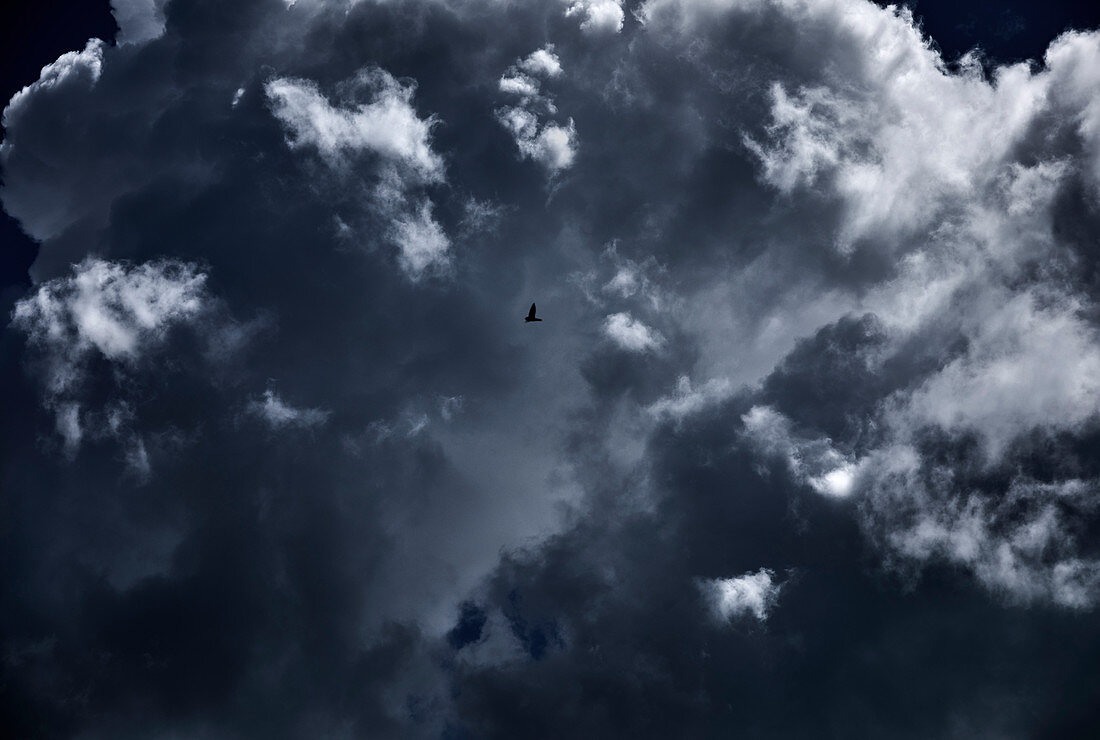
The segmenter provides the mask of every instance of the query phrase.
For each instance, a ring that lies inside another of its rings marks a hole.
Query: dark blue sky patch
[[[447,634],[448,643],[454,650],[459,650],[480,640],[487,620],[487,614],[473,602],[466,602],[461,605],[461,610],[457,623]]]

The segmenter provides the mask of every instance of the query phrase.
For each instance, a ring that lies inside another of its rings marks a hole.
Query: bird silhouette
[[[536,306],[533,302],[530,309],[528,314],[525,318],[525,322],[533,322],[542,321],[542,319],[536,317]]]

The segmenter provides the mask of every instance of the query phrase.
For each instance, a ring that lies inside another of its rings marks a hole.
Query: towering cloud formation
[[[32,288],[17,301],[3,336],[1,597],[2,723],[18,736],[445,737],[814,735],[867,736],[1089,735],[1098,720],[1089,702],[1100,631],[1090,617],[1100,599],[1100,331],[1095,249],[1100,232],[1100,33],[1073,30],[1052,41],[1043,62],[988,66],[976,55],[945,61],[908,11],[857,0],[666,0],[511,4],[415,0],[387,3],[176,0],[113,3],[121,34],[59,57],[4,109],[2,205],[41,246]],[[526,327],[521,319],[536,298],[544,323]]]

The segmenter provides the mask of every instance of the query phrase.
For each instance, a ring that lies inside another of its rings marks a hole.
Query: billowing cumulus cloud
[[[148,354],[162,348],[172,328],[181,325],[200,326],[209,316],[212,301],[205,288],[206,277],[194,265],[170,260],[159,260],[136,266],[89,258],[74,267],[71,275],[42,283],[33,295],[16,302],[10,326],[25,333],[38,358],[36,366],[46,405],[56,411],[56,428],[70,454],[76,451],[90,424],[101,433],[120,435],[133,416],[129,401],[116,399],[101,409],[88,409],[85,397],[95,381],[91,365],[99,360],[112,368],[118,396],[128,395],[129,376],[146,361]],[[149,467],[140,437],[135,438],[141,469]]]
[[[13,302],[0,353],[4,579],[0,586],[0,723],[22,737],[366,737],[1091,736],[1099,722],[1091,703],[1100,595],[1100,330],[1095,246],[1100,238],[1100,33],[1083,28],[1052,39],[1041,61],[995,64],[975,53],[946,61],[910,11],[859,0],[670,0],[541,3],[115,1],[119,35],[62,55],[12,96],[4,111],[0,203],[39,246],[30,288]],[[533,301],[543,322],[523,322]]]
[[[711,406],[728,397],[731,391],[729,382],[722,379],[712,379],[700,388],[694,388],[688,376],[680,376],[675,391],[668,396],[659,399],[649,406],[648,411],[657,416],[668,416],[677,420]]]
[[[512,134],[521,157],[539,162],[552,175],[572,165],[576,154],[577,138],[575,127],[571,118],[564,124],[544,120],[558,113],[552,97],[541,92],[542,80],[561,76],[562,66],[551,45],[534,52],[511,67],[499,80],[499,90],[510,98],[517,98],[519,103],[498,109],[496,116],[501,125]]]
[[[582,31],[594,35],[608,33],[618,33],[623,29],[624,13],[620,0],[580,0],[571,4],[566,12],[566,17],[576,17],[580,19],[580,27]]]
[[[11,160],[23,151],[14,149],[12,132],[20,128],[34,126],[34,104],[57,105],[75,94],[80,95],[96,85],[102,72],[104,44],[100,39],[89,39],[84,50],[64,53],[55,61],[44,66],[39,78],[16,93],[6,105],[0,120],[8,133],[0,149],[0,162],[10,168],[19,166]],[[4,208],[10,213],[17,214],[23,228],[30,236],[40,240],[55,236],[75,219],[70,209],[78,207],[82,192],[58,193],[56,188],[33,179],[5,187],[3,195]],[[43,141],[43,150],[30,152],[48,167],[51,162],[48,143]]]
[[[411,104],[415,86],[401,84],[386,71],[375,68],[365,68],[338,86],[346,102],[346,107],[334,106],[322,95],[315,84],[307,80],[277,78],[266,82],[264,88],[274,114],[289,130],[288,144],[293,148],[307,147],[317,151],[330,166],[351,173],[364,165],[357,155],[366,151],[382,159],[382,165],[370,199],[393,219],[392,241],[399,247],[399,263],[408,276],[416,281],[428,271],[447,267],[450,242],[442,228],[432,217],[432,203],[427,198],[414,205],[410,193],[420,185],[441,182],[443,178],[443,162],[431,148],[431,129],[438,122],[432,118],[420,119]],[[355,102],[367,96],[370,102]]]
[[[265,92],[272,103],[274,115],[289,129],[291,147],[312,146],[327,159],[338,164],[345,155],[365,150],[376,153],[386,160],[400,165],[426,181],[439,180],[442,175],[442,163],[430,146],[431,119],[420,119],[410,104],[414,90],[412,86],[403,86],[384,70],[375,68],[362,70],[356,78],[344,83],[350,96],[365,91],[371,102],[353,104],[346,108],[333,106],[319,91],[314,83],[307,80],[276,78],[265,83]]]
[[[101,74],[104,43],[101,39],[90,38],[84,49],[63,54],[55,61],[44,66],[38,80],[31,83],[15,94],[4,108],[4,124],[5,128],[15,125],[15,121],[29,100],[49,95],[51,91],[62,92],[65,86],[82,84],[89,87],[97,82]]]
[[[640,321],[634,318],[628,313],[615,313],[606,317],[603,326],[605,335],[622,348],[634,352],[641,352],[659,347],[663,342],[661,335]]]

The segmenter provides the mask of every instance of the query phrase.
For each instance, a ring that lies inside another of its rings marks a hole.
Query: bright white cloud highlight
[[[560,61],[553,51],[554,46],[550,45],[534,52],[511,67],[501,78],[498,85],[501,92],[520,99],[517,104],[498,109],[495,114],[502,126],[510,132],[522,157],[540,163],[551,176],[573,165],[577,149],[577,135],[572,118],[564,124],[543,121],[544,116],[555,114],[557,110],[551,98],[542,94],[540,78],[558,77],[562,72]]]
[[[171,260],[161,260],[135,265],[88,258],[73,267],[71,275],[42,283],[33,294],[17,302],[12,315],[12,326],[25,333],[42,362],[37,370],[45,389],[46,405],[55,412],[57,430],[68,454],[74,455],[85,435],[125,437],[132,413],[126,402],[117,402],[101,410],[85,408],[81,399],[87,362],[97,355],[113,363],[121,371],[137,367],[148,353],[163,344],[173,326],[200,323],[211,300],[205,289],[206,276],[195,265]],[[131,455],[131,466],[147,474],[148,456],[140,438],[133,438],[131,452],[140,445],[141,455]]]
[[[560,60],[554,52],[554,46],[550,44],[533,52],[517,65],[523,70],[532,75],[550,78],[559,76],[562,72]]]
[[[660,347],[664,343],[664,339],[660,334],[632,316],[628,313],[617,313],[607,316],[603,324],[604,334],[620,347],[633,352],[642,352]]]
[[[794,434],[789,419],[773,409],[765,406],[755,406],[741,418],[746,436],[764,452],[784,458],[794,476],[821,494],[836,497],[846,497],[852,492],[856,467],[834,448],[829,439],[803,439]]]
[[[783,584],[774,581],[774,571],[763,568],[756,572],[725,579],[703,579],[699,583],[703,595],[714,617],[719,621],[728,622],[741,617],[750,616],[761,622],[766,621],[769,613],[778,600]]]
[[[566,17],[579,17],[581,30],[591,35],[619,33],[623,28],[624,14],[620,0],[579,0],[570,5],[566,12]]]
[[[288,142],[292,147],[313,147],[331,164],[343,164],[347,156],[359,152],[374,152],[385,160],[402,166],[425,182],[438,182],[443,178],[443,161],[431,149],[431,132],[435,118],[420,119],[411,103],[415,85],[403,85],[383,69],[369,68],[361,73],[348,88],[356,93],[366,91],[371,100],[365,103],[350,102],[341,106],[333,105],[312,81],[293,78],[276,78],[266,83],[264,88],[275,115],[286,127],[290,135]]]
[[[425,201],[416,212],[406,217],[398,218],[394,224],[395,234],[394,239],[400,250],[399,260],[407,275],[414,280],[418,280],[430,271],[444,268],[449,262],[450,241],[439,224],[432,218],[431,202]]]

